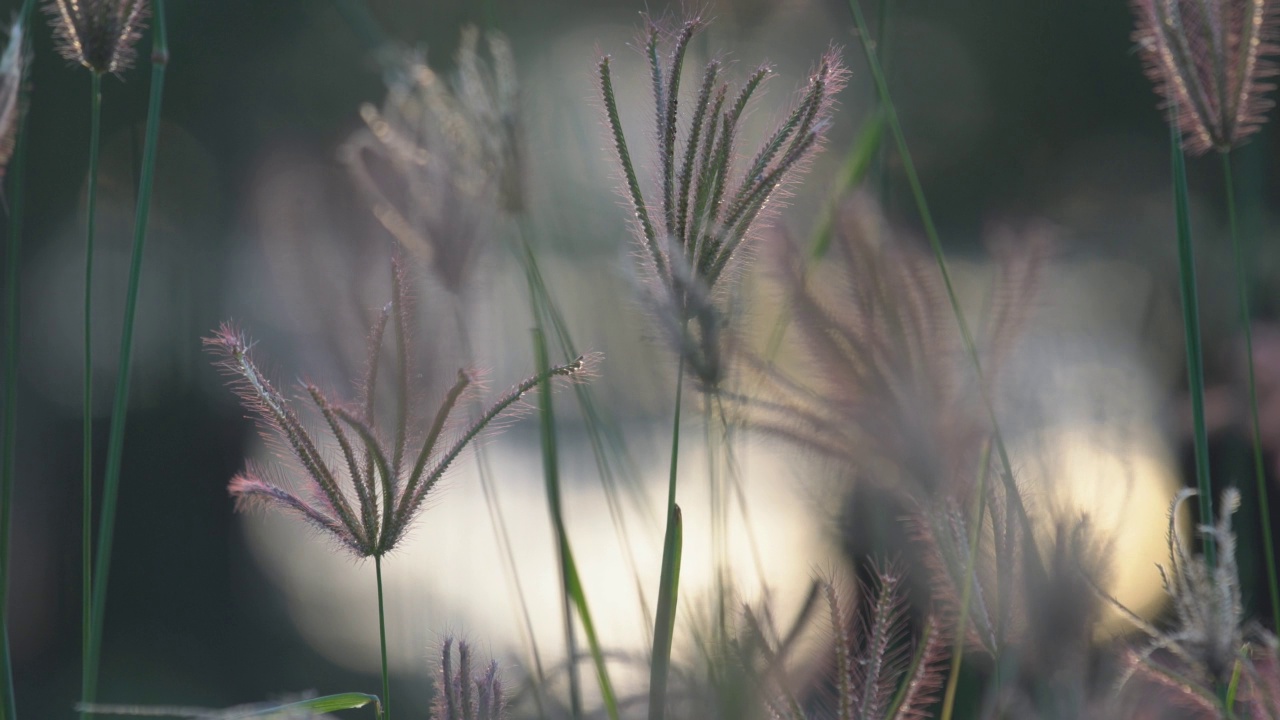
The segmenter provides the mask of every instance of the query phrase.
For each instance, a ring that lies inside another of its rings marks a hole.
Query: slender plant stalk
[[[153,7],[154,18],[151,83],[142,164],[142,171],[135,214],[134,234],[109,438],[94,574],[89,651],[84,667],[83,702],[92,704],[96,698],[110,560],[120,476],[130,379],[133,334],[154,176],[165,73],[169,57],[165,19],[165,0],[155,0]]]
[[[533,662],[532,690],[538,717],[545,720],[547,716],[543,693],[546,683],[546,677],[525,594],[519,574],[507,523],[494,484],[485,446],[481,444],[474,449],[478,472],[497,546],[501,549],[504,571],[516,598],[518,618],[523,631],[522,635]],[[465,356],[472,363],[476,356],[464,318],[461,300],[454,303],[455,321]],[[483,411],[477,400],[474,411],[477,415]]]
[[[561,601],[562,617],[568,663],[568,674],[572,717],[578,720],[582,717],[581,683],[577,667],[577,650],[569,587],[568,554],[568,544],[564,521],[559,480],[553,404],[550,382],[543,382],[540,391],[540,409],[542,453],[547,502],[555,535],[561,573]],[[549,366],[544,335],[539,327],[532,331],[538,371]],[[540,313],[536,303],[532,309],[540,327]]]
[[[1207,435],[1204,406],[1203,354],[1200,327],[1194,252],[1190,230],[1189,207],[1185,159],[1176,122],[1170,122],[1170,138],[1181,300],[1182,308],[1189,387],[1192,405],[1194,437],[1194,452],[1200,522],[1213,524],[1212,498]],[[1216,566],[1216,544],[1212,534],[1203,534],[1203,546],[1206,563],[1212,568]]]
[[[98,165],[100,150],[101,122],[101,89],[102,73],[91,71],[91,126],[89,152],[83,321],[84,325],[83,407],[82,530],[82,593],[81,597],[82,615],[82,668],[87,664],[90,649],[92,578],[92,485],[93,473],[92,450],[93,408],[92,379],[92,285]],[[87,681],[87,674],[81,681]]]
[[[989,442],[983,452],[980,475],[974,500],[975,507],[971,514],[976,518],[970,533],[961,601],[957,620],[949,675],[944,695],[941,720],[951,720],[963,657],[967,624],[975,579],[974,570],[986,504],[983,502],[988,476],[991,446]]]
[[[716,619],[717,642],[726,641],[728,628],[726,615],[727,589],[727,497],[725,491],[726,485],[719,468],[719,457],[724,437],[715,433],[715,416],[712,411],[712,399],[709,395],[704,398],[705,442],[708,467],[709,512],[712,546],[710,569],[712,574]]]
[[[1262,540],[1274,630],[1280,631],[1280,590],[1278,586],[1267,486],[1261,446],[1261,437],[1253,351],[1248,277],[1244,245],[1238,227],[1232,165],[1229,152],[1221,154],[1229,227],[1234,251],[1240,320],[1244,339],[1247,374],[1253,460],[1262,535]]]
[[[1012,465],[1003,437],[971,329],[964,315],[950,275],[944,251],[916,170],[876,52],[872,44],[864,42],[863,46],[870,70],[875,82],[886,121],[893,137],[929,243],[936,260],[951,307],[959,329],[966,354],[974,370],[982,400],[992,428],[992,436],[1000,466],[1002,480],[1006,487],[1010,502],[1024,528],[1024,556],[1027,567],[1033,574],[1032,582],[1038,582],[1046,577],[1043,561],[1036,547],[1035,532],[1015,481]],[[869,37],[866,23],[858,0],[848,0],[859,34],[864,38]]]
[[[382,718],[390,720],[390,711],[391,707],[389,687],[389,676],[386,633],[384,593],[383,586],[381,563],[381,555],[374,555],[378,601],[379,631],[380,641],[382,684]],[[390,500],[388,498],[387,502],[389,507]]]
[[[540,385],[540,399],[539,416],[543,441],[543,465],[547,473],[548,508],[552,514],[552,522],[561,559],[561,576],[563,580],[563,592],[576,608],[595,667],[595,677],[600,686],[600,696],[610,720],[619,720],[618,699],[609,676],[608,666],[604,663],[604,649],[600,642],[582,584],[564,523],[564,514],[559,485],[559,469],[556,447],[556,417],[552,403],[552,387],[548,381]],[[547,341],[540,330],[534,328],[534,353],[538,362],[539,373],[547,375],[544,369],[548,368]],[[570,671],[577,665],[577,654],[570,655]],[[571,616],[566,615],[567,630],[572,620]]]
[[[20,281],[21,241],[25,188],[24,176],[27,139],[27,115],[22,112],[15,140],[15,149],[8,174],[10,178],[8,235],[5,254],[5,302],[4,393],[0,445],[0,720],[16,720],[17,716],[8,631],[8,614],[9,546],[11,531],[13,488],[16,469],[17,381],[20,308]],[[17,24],[25,37],[34,0],[24,0]]]
[[[649,697],[649,720],[663,720],[665,715],[666,694],[678,591],[682,532],[679,510],[675,502],[676,498],[682,395],[684,372],[684,354],[681,352],[677,370],[677,383],[673,421],[666,524],[659,591],[658,611],[656,615],[651,666]]]

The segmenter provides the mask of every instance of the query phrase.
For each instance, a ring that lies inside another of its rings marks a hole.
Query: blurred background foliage
[[[303,638],[287,595],[268,576],[226,494],[226,482],[255,451],[254,432],[200,349],[200,338],[228,316],[246,325],[283,384],[303,374],[338,385],[364,345],[360,311],[386,301],[385,238],[337,160],[337,148],[362,125],[358,107],[382,102],[386,86],[362,36],[333,2],[313,0],[174,1],[169,8],[171,55],[152,229],[146,262],[102,677],[103,700],[219,706],[310,688],[322,693],[376,688],[376,665],[339,662]],[[1105,269],[1077,287],[1115,299],[1084,308],[1079,324],[1133,322],[1121,334],[1143,346],[1160,399],[1161,429],[1186,456],[1165,127],[1130,40],[1132,19],[1126,2],[898,0],[881,49],[942,235],[957,258],[978,257],[991,227],[1043,222],[1056,229],[1059,258]],[[598,394],[649,450],[670,394],[667,354],[653,345],[628,278],[626,217],[613,190],[593,72],[601,48],[625,61],[620,92],[633,117],[647,120],[642,63],[629,47],[641,11],[663,7],[620,0],[472,1],[366,0],[369,13],[398,40],[424,49],[432,67],[449,68],[465,23],[507,32],[517,57],[536,241],[582,346],[607,355]],[[87,76],[55,57],[44,25],[34,32],[26,236],[23,249],[23,323],[12,603],[18,706],[23,718],[67,718],[78,686],[79,289],[88,125]],[[771,82],[770,103],[779,102],[829,43],[840,45],[855,74],[836,117],[829,148],[776,228],[803,239],[873,99],[846,5],[838,0],[721,0],[704,4],[716,21],[694,52],[715,48],[747,67],[770,58],[784,77]],[[105,82],[96,385],[111,388],[147,83],[143,71]],[[515,264],[494,226],[467,321],[497,389],[531,370],[527,314]],[[1226,384],[1238,376],[1229,257],[1217,201],[1222,189],[1209,159],[1191,162],[1191,181],[1199,243],[1209,382]],[[1253,238],[1256,315],[1263,324],[1276,319],[1278,271],[1271,210],[1279,205],[1273,123],[1239,154],[1244,226]],[[878,180],[890,220],[912,233],[918,222],[891,154]],[[458,629],[488,643],[484,627],[448,627],[450,614],[406,593],[402,603],[431,634]],[[465,359],[453,340],[450,314],[424,338],[445,371]],[[414,693],[425,699],[432,649],[405,647],[421,659]],[[105,447],[109,393],[98,392],[97,440]],[[517,426],[509,442],[534,447],[533,430]],[[521,477],[501,481],[538,487],[535,461]],[[795,557],[801,576],[816,559]],[[432,513],[453,513],[448,495]],[[495,566],[489,588],[503,588]]]

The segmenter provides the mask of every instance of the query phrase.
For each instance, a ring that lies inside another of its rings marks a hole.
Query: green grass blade
[[[1046,577],[1043,561],[1036,547],[1035,532],[1015,481],[1012,465],[1003,437],[971,329],[964,315],[950,275],[944,251],[889,90],[876,51],[870,42],[862,42],[868,65],[876,85],[881,107],[903,166],[928,241],[938,266],[949,301],[959,329],[966,354],[973,367],[978,385],[978,389],[992,428],[993,439],[1002,471],[1000,475],[1009,495],[1009,499],[1025,531],[1023,535],[1024,548],[1023,557],[1025,564],[1032,575],[1031,582],[1037,584]],[[865,39],[869,38],[868,28],[858,0],[848,0],[859,35]]]
[[[16,472],[17,378],[20,308],[20,283],[21,239],[24,203],[27,114],[23,113],[19,120],[14,152],[8,175],[12,178],[8,195],[9,207],[8,235],[5,253],[5,294],[4,393],[0,445],[0,720],[16,720],[17,714],[8,635],[8,614],[9,546],[11,530],[13,488]],[[35,0],[24,0],[17,24],[26,39],[29,18]]]
[[[133,244],[111,421],[97,549],[95,558],[90,649],[87,661],[84,701],[91,704],[96,695],[108,577],[119,486],[130,378],[133,332],[154,177],[165,73],[169,57],[166,32],[164,0],[155,0],[153,7],[153,39],[151,84],[140,181],[136,211]]]
[[[1253,350],[1248,276],[1244,243],[1238,228],[1233,173],[1230,152],[1221,154],[1227,212],[1235,262],[1236,282],[1238,290],[1238,308],[1245,347],[1253,461],[1264,556],[1274,629],[1280,632],[1280,582],[1278,584],[1267,485],[1261,443],[1261,436]]]
[[[92,485],[93,472],[92,449],[93,411],[92,373],[92,289],[97,181],[101,128],[101,73],[91,71],[91,125],[89,155],[87,198],[87,221],[83,310],[83,407],[82,430],[82,644],[82,694],[88,682],[88,666],[92,621],[91,611],[92,579]]]
[[[389,717],[383,714],[383,709],[377,696],[363,693],[350,692],[332,695],[261,709],[246,713],[230,714],[219,720],[237,720],[241,718],[259,718],[277,716],[290,716],[297,711],[304,710],[318,713],[322,713],[361,708],[373,702],[378,717]]]
[[[850,189],[861,184],[870,170],[882,146],[886,121],[884,112],[877,110],[866,120],[848,154],[827,200],[821,210],[810,237],[809,250],[811,262],[823,258],[830,246],[837,208]]]
[[[665,540],[651,664],[649,698],[649,720],[662,720],[665,716],[666,695],[674,631],[683,540],[682,523],[682,514],[678,505],[673,505],[672,518],[668,526]]]
[[[961,596],[961,601],[956,624],[950,670],[944,695],[941,720],[950,720],[952,716],[963,658],[973,587],[976,580],[974,576],[974,563],[978,553],[979,542],[986,504],[984,500],[990,465],[990,442],[983,451],[978,487],[975,496],[975,507],[971,512],[974,519],[970,533],[968,551],[964,576],[965,581]]]
[[[570,687],[571,709],[574,719],[582,717],[582,704],[580,682],[577,670],[577,652],[569,589],[571,571],[569,553],[570,549],[564,522],[558,471],[558,463],[551,379],[548,374],[549,363],[545,339],[541,330],[535,329],[533,333],[534,345],[538,373],[544,378],[540,384],[540,416],[544,476],[548,506],[557,542],[562,584],[562,612],[566,646],[569,662],[567,669]]]
[[[296,717],[299,711],[307,711],[315,713],[324,713],[361,708],[373,702],[377,718],[382,718],[382,709],[377,696],[361,693],[350,692],[325,696],[291,703],[255,706],[252,710],[240,707],[223,710],[177,706],[101,704],[80,703],[75,707],[79,712],[100,715],[162,717],[179,717],[194,720],[237,720],[248,718]]]
[[[603,648],[599,640],[576,566],[574,558],[566,536],[561,539],[563,548],[564,566],[566,574],[566,589],[577,610],[586,635],[606,711],[610,720],[619,720],[619,708],[617,698],[608,673]]]
[[[1190,228],[1189,205],[1185,159],[1180,144],[1180,135],[1176,123],[1170,122],[1170,139],[1181,301],[1185,339],[1188,379],[1192,405],[1194,436],[1194,451],[1200,522],[1210,524],[1214,522],[1204,401],[1203,359],[1194,253]],[[1203,539],[1204,556],[1210,567],[1216,567],[1216,544],[1211,534],[1204,534]]]

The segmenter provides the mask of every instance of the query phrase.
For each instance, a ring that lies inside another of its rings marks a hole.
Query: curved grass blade
[[[9,198],[9,224],[5,255],[5,356],[3,415],[0,419],[3,434],[0,440],[0,720],[17,720],[16,705],[8,636],[7,594],[9,565],[9,546],[12,510],[13,485],[16,472],[17,372],[19,334],[20,274],[21,237],[24,205],[24,174],[26,150],[27,115],[24,111],[19,118],[14,150],[9,175],[13,178]],[[14,28],[27,37],[28,20],[35,0],[25,0]]]
[[[649,702],[649,720],[662,720],[665,716],[666,691],[670,666],[670,659],[674,630],[682,549],[682,514],[679,505],[673,505],[673,511],[665,538],[663,560],[654,634],[653,654],[651,664]]]
[[[108,576],[119,487],[130,379],[133,332],[154,178],[165,74],[169,57],[165,19],[165,0],[155,0],[153,7],[154,19],[151,84],[142,165],[135,219],[134,234],[115,390],[112,411],[97,549],[95,558],[90,642],[83,676],[83,700],[91,704],[96,697],[98,665],[100,660]]]
[[[223,710],[193,707],[78,703],[76,709],[81,712],[102,715],[145,717],[174,717],[192,720],[238,720],[244,718],[298,718],[301,710],[310,713],[326,713],[363,707],[371,703],[375,705],[376,717],[381,717],[382,709],[377,696],[363,693],[350,692],[320,697],[291,703],[266,705],[257,703],[251,707],[239,706]]]

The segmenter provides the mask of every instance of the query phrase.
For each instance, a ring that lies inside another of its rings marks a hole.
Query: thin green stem
[[[949,272],[945,254],[900,122],[889,92],[886,79],[873,43],[863,42],[864,49],[870,71],[876,84],[883,111],[898,151],[928,241],[938,266],[949,302],[959,329],[966,355],[973,367],[984,408],[992,428],[992,435],[1001,469],[1001,477],[1024,530],[1024,558],[1028,568],[1033,573],[1032,582],[1037,582],[1045,577],[1043,562],[1036,547],[1035,532],[1015,481],[1012,465],[1003,437],[971,329],[964,315]],[[858,0],[848,0],[859,34],[865,39],[869,37],[866,23]]]
[[[391,716],[390,711],[391,707],[389,687],[389,674],[387,650],[384,595],[381,564],[381,555],[374,555],[378,601],[379,630],[381,659],[382,687],[382,718],[389,720]]]
[[[659,591],[659,607],[656,615],[650,678],[649,703],[649,720],[662,720],[665,716],[666,696],[679,578],[679,541],[681,534],[676,503],[681,409],[685,358],[681,352],[677,370],[677,383],[673,421],[666,524]]]
[[[941,720],[951,720],[955,700],[966,641],[966,631],[975,580],[974,568],[986,504],[984,500],[990,460],[990,442],[984,449],[978,485],[974,500],[975,506],[973,513],[975,519],[970,534],[964,576],[964,584],[956,626],[950,670],[944,697]]]
[[[559,480],[557,447],[554,418],[552,386],[549,376],[541,383],[539,412],[541,423],[541,436],[544,477],[548,507],[557,541],[557,549],[561,578],[561,603],[562,617],[568,663],[567,669],[569,684],[572,717],[579,720],[583,715],[581,684],[577,660],[577,649],[570,593],[569,547],[565,525]],[[533,330],[534,347],[538,372],[544,375],[549,365],[545,340],[541,329],[540,312],[535,298],[533,311],[538,320],[538,327]]]
[[[0,720],[16,720],[17,714],[8,635],[8,612],[9,546],[11,531],[13,488],[16,469],[17,373],[20,309],[20,283],[21,239],[25,189],[24,176],[27,139],[27,118],[24,112],[19,119],[14,153],[8,174],[11,178],[8,232],[5,255],[6,320],[5,324],[3,417],[0,421],[3,435],[0,439]],[[35,0],[25,0],[16,26],[27,37],[28,20]]]
[[[135,210],[135,226],[114,397],[113,401],[102,502],[94,570],[90,645],[85,670],[87,676],[83,702],[94,703],[96,696],[111,552],[119,487],[130,379],[133,333],[154,180],[165,72],[169,58],[165,19],[165,0],[155,0],[153,5],[154,19],[151,84],[138,201]]]
[[[480,444],[474,449],[480,481],[496,543],[502,552],[502,560],[504,572],[516,597],[516,611],[522,630],[522,638],[527,645],[533,664],[533,694],[538,717],[545,720],[547,716],[543,694],[546,684],[546,677],[526,597],[519,574],[505,516],[496,490],[484,445]],[[468,362],[476,362],[476,357],[463,315],[462,298],[454,298],[455,321],[463,348],[464,356]],[[478,418],[484,411],[478,399],[473,404],[473,414]]]
[[[1189,387],[1192,405],[1194,436],[1194,451],[1200,523],[1213,524],[1213,519],[1207,432],[1204,409],[1203,354],[1200,328],[1194,252],[1190,230],[1189,207],[1185,160],[1180,144],[1180,137],[1176,123],[1170,122],[1170,138],[1181,300]],[[1216,544],[1211,534],[1204,534],[1203,539],[1204,556],[1209,567],[1216,567]]]
[[[93,473],[92,452],[93,401],[92,388],[92,285],[98,167],[100,151],[101,121],[101,72],[91,72],[91,125],[89,151],[83,321],[84,336],[82,453],[83,457],[82,480],[82,648],[82,694],[86,689],[88,678],[87,672],[91,633],[92,559],[92,477]]]
[[[1248,277],[1244,244],[1238,228],[1232,166],[1229,152],[1221,154],[1229,227],[1234,251],[1239,310],[1245,348],[1254,471],[1257,491],[1257,501],[1262,533],[1262,540],[1274,629],[1280,631],[1280,589],[1278,585],[1268,495],[1261,444],[1261,436],[1253,351]]]

